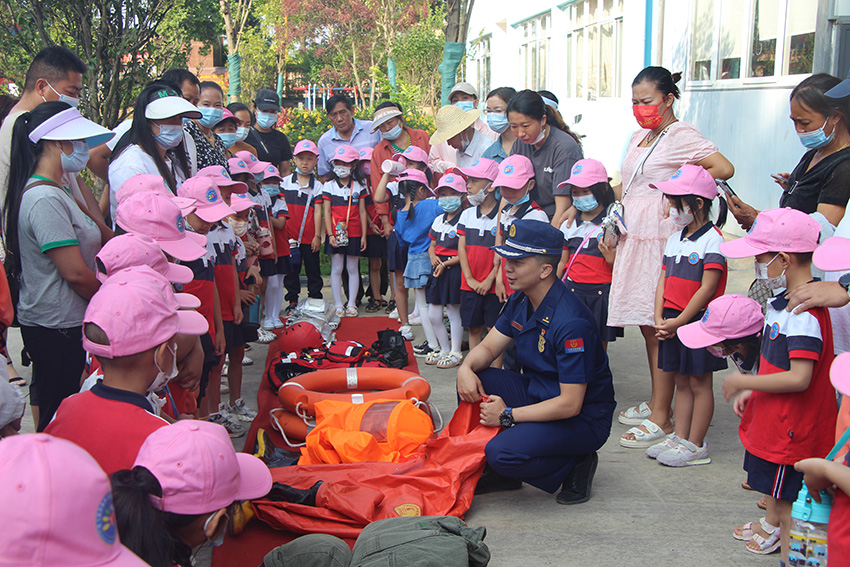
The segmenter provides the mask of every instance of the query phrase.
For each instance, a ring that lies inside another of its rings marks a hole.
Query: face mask
[[[181,143],[183,139],[183,128],[179,125],[159,125],[160,132],[154,136],[156,142],[159,147],[167,150],[175,147]]]
[[[222,141],[226,149],[230,148],[238,141],[238,137],[236,133],[219,133],[218,136]]]
[[[501,203],[502,197],[501,192],[499,188],[494,189],[494,196],[497,203]]]
[[[633,105],[633,113],[638,123],[642,128],[649,129],[657,128],[663,121],[663,115],[659,115],[659,109],[663,103],[659,103],[658,105]]]
[[[473,101],[469,101],[463,100],[465,101],[459,101],[455,103],[453,104],[462,110],[467,111],[474,110],[474,103]]]
[[[235,235],[240,238],[246,234],[248,230],[248,221],[236,220],[236,219],[229,222],[230,225],[233,230]]]
[[[505,198],[506,202],[511,205],[516,206],[521,205],[530,200],[529,194],[527,191],[520,199],[515,202],[513,202],[509,201],[506,196]]]
[[[206,539],[206,541],[192,550],[192,561],[194,565],[195,557],[199,551],[205,548],[214,547],[218,547],[222,545],[224,540],[226,530],[226,525],[230,518],[226,514],[220,519],[224,523],[225,527],[220,527],[217,534],[215,536],[211,541],[206,535],[209,524],[217,512],[209,517],[205,522],[203,528]]]
[[[277,121],[277,113],[259,112],[256,115],[257,124],[262,128],[268,129],[275,125]]]
[[[364,163],[360,166],[362,173],[366,176],[370,176],[371,174],[371,163],[366,162],[368,163]]]
[[[546,126],[542,127],[540,133],[536,139],[528,145],[535,145],[540,143],[544,140],[545,136],[545,127]]]
[[[505,113],[490,113],[486,114],[488,126],[495,132],[500,134],[506,131],[510,126],[509,122]]]
[[[340,178],[345,178],[350,176],[351,170],[351,166],[339,165],[335,165],[333,170],[336,176]]]
[[[402,132],[402,127],[400,122],[393,128],[386,132],[382,132],[383,139],[390,141],[396,140],[400,136]]]
[[[833,139],[834,135],[834,128],[832,133],[827,136],[824,131],[827,122],[825,121],[824,125],[819,129],[809,132],[797,133],[803,146],[810,149],[815,149],[823,147],[830,143]]]
[[[443,211],[450,213],[456,211],[461,205],[461,196],[448,196],[438,198],[438,204]]]
[[[73,150],[70,155],[66,155],[64,152],[60,151],[61,166],[64,172],[73,174],[81,171],[86,165],[89,159],[89,151],[88,144],[82,140],[72,141]]]
[[[598,205],[596,198],[592,195],[587,195],[578,197],[574,197],[572,201],[574,206],[581,212],[586,212],[594,210]]]
[[[720,346],[713,345],[706,347],[706,350],[713,356],[717,358],[726,358],[730,355],[726,353],[724,348]]]
[[[249,128],[245,127],[237,127],[236,136],[237,141],[240,142],[245,140],[246,139],[249,132]]]
[[[675,207],[671,207],[669,211],[669,217],[674,224],[679,228],[683,228],[689,225],[693,221],[694,217],[689,208],[687,206],[680,212]]]
[[[47,83],[50,89],[60,98],[57,99],[61,102],[64,102],[70,105],[71,107],[76,108],[78,107],[80,101],[79,98],[72,97],[62,94],[58,93],[49,83]],[[46,101],[42,96],[42,98],[46,103]]]
[[[786,288],[787,286],[786,270],[783,270],[782,274],[772,278],[768,276],[768,269],[770,264],[778,257],[778,253],[769,263],[763,263],[755,262],[755,268],[756,278],[762,281],[767,288],[774,291]]]
[[[198,121],[203,127],[211,128],[221,120],[223,115],[223,111],[221,108],[209,107],[197,107],[202,116]]]
[[[471,138],[467,140],[462,135],[461,138],[461,153],[466,152],[471,142]]]
[[[161,389],[171,380],[176,377],[178,373],[177,362],[177,345],[175,344],[173,352],[168,344],[166,346],[167,350],[172,354],[172,369],[170,374],[166,374],[159,366],[156,355],[154,355],[154,362],[159,372],[151,385],[147,389],[148,392],[154,392]]]
[[[469,193],[467,198],[470,205],[475,206],[480,206],[486,199],[486,188],[485,188],[474,194]]]
[[[280,195],[280,186],[277,184],[264,184],[266,185],[261,185],[261,189],[267,193],[270,197],[274,197]]]
[[[310,175],[312,172],[312,170],[304,171],[303,172],[300,168],[296,167],[296,171],[298,174],[305,175]]]

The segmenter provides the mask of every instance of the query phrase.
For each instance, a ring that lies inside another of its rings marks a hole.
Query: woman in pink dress
[[[697,164],[708,170],[715,178],[728,179],[734,174],[734,166],[694,126],[678,121],[673,110],[674,101],[681,96],[676,84],[681,76],[661,67],[647,67],[638,74],[632,85],[633,112],[641,128],[632,135],[621,170],[623,182],[621,199],[625,208],[624,220],[628,233],[619,245],[614,265],[609,305],[608,326],[638,325],[644,337],[652,381],[651,399],[620,413],[619,423],[635,426],[621,437],[621,446],[632,448],[645,448],[658,442],[673,429],[671,421],[671,406],[675,383],[664,379],[658,368],[658,341],[655,334],[654,305],[666,240],[676,231],[674,223],[663,217],[665,201],[658,190],[649,188],[649,184],[668,180],[683,164]]]

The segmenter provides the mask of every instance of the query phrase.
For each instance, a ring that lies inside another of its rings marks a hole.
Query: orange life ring
[[[282,408],[275,408],[270,413],[272,426],[281,433],[286,443],[289,447],[298,447],[303,446],[307,435],[314,428],[315,424],[310,424],[294,413]]]
[[[278,397],[283,407],[297,415],[315,415],[314,404],[321,400],[330,400],[360,403],[377,399],[416,399],[422,401],[428,400],[431,389],[427,380],[415,373],[391,368],[360,367],[319,370],[299,376],[284,383],[278,391]]]

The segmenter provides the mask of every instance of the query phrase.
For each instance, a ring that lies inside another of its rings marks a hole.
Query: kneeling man
[[[481,424],[505,428],[486,445],[487,467],[475,493],[520,488],[522,481],[553,494],[560,488],[556,501],[562,504],[575,504],[587,501],[598,460],[596,452],[609,437],[615,405],[612,378],[606,354],[591,312],[555,275],[563,244],[563,234],[547,223],[531,220],[517,220],[510,226],[505,243],[494,250],[506,260],[505,270],[510,287],[514,290],[495,326],[481,343],[471,351],[458,371],[457,389],[460,399],[472,403],[481,401]],[[490,367],[491,363],[514,341],[521,374]]]

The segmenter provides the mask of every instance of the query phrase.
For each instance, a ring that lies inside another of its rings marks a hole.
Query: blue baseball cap
[[[835,86],[824,93],[827,97],[835,99],[841,99],[850,96],[850,74],[848,74],[848,77]]]
[[[521,219],[513,222],[508,229],[508,237],[502,245],[491,247],[495,252],[504,258],[520,258],[535,255],[561,255],[564,244],[564,237],[562,232],[548,223],[536,220]]]

